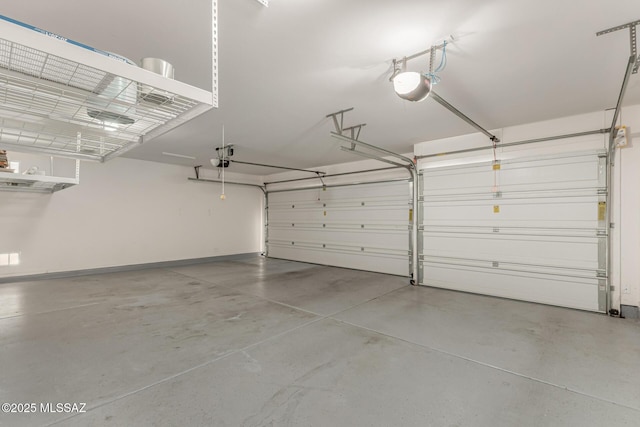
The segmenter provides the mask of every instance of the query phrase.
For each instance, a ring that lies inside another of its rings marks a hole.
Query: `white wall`
[[[640,306],[640,104],[622,110],[620,123],[628,127],[631,135],[631,142],[629,146],[618,150],[613,171],[613,221],[615,225],[613,232],[613,259],[614,285],[619,289],[620,293],[616,293],[622,305]]]
[[[187,181],[194,176],[194,168],[119,158],[103,164],[88,162],[81,162],[80,184],[53,194],[38,194],[15,192],[0,192],[0,216],[2,235],[0,239],[0,253],[20,253],[20,264],[15,266],[0,266],[0,277],[116,266],[257,252],[262,250],[263,194],[259,188],[226,185],[226,200],[220,200],[220,184]],[[19,153],[9,152],[9,161],[20,161],[22,171],[35,164],[48,171],[49,160]],[[63,160],[55,165],[56,175],[70,176],[73,172],[73,162]],[[230,173],[225,177],[230,180],[261,183],[258,177],[240,176]],[[207,170],[202,177],[216,179],[215,171]]]
[[[640,235],[640,105],[623,108],[620,123],[630,128],[632,144],[628,147],[617,150],[612,183],[612,222],[616,225],[612,232],[612,250],[611,283],[615,289],[612,296],[612,306],[618,309],[620,304],[640,306]],[[494,130],[503,143],[599,129],[609,127],[612,119],[612,111],[603,111]],[[528,155],[541,155],[581,149],[588,150],[605,148],[608,143],[608,135],[592,135],[584,137],[559,140],[499,149],[499,158],[504,159],[517,152],[522,155],[525,150]],[[415,145],[414,152],[416,156],[442,153],[463,149],[490,145],[488,138],[481,134],[475,133],[462,136],[420,143]],[[424,161],[442,165],[473,161],[487,161],[492,159],[491,149],[476,152],[435,157]]]

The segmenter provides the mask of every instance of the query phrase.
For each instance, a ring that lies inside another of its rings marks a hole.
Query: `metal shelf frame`
[[[38,175],[31,175],[6,172],[0,172],[0,191],[24,192],[47,193],[53,193],[79,184],[80,176],[80,160],[75,159],[75,177],[69,177]],[[50,160],[50,173],[53,174],[54,168],[54,157],[52,156]]]
[[[53,193],[70,187],[79,184],[78,178],[72,178],[48,176],[27,175],[8,173],[0,173],[0,191],[28,192],[45,193]]]
[[[84,160],[105,161],[118,156],[137,146],[169,131],[217,106],[217,94],[147,71],[116,55],[101,51],[10,19],[0,15],[0,147],[10,150],[33,152]],[[217,57],[217,39],[214,32],[213,43],[214,64]],[[217,87],[217,70],[213,69],[213,90]],[[215,26],[216,1],[211,4]]]

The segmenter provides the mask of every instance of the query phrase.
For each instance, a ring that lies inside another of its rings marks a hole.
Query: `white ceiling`
[[[220,144],[223,123],[226,131],[226,142],[236,145],[235,160],[308,168],[358,159],[338,150],[339,144],[328,136],[334,125],[324,116],[340,109],[355,107],[345,118],[345,125],[367,122],[359,139],[399,152],[410,152],[414,143],[474,132],[472,128],[432,100],[412,104],[395,96],[390,82],[391,60],[423,50],[451,34],[456,40],[448,49],[448,64],[436,89],[441,96],[486,128],[496,128],[612,108],[615,104],[630,51],[628,29],[597,38],[594,32],[640,19],[639,0],[395,0],[270,0],[268,9],[255,0],[218,0],[219,26],[219,108],[128,153],[126,157],[186,165],[207,164]],[[211,86],[211,39],[210,0],[111,0],[102,3],[83,0],[3,0],[0,13],[103,50],[108,50],[136,61],[143,57],[160,57],[175,65],[177,80],[209,90]],[[625,101],[626,105],[640,103],[640,73],[632,76]],[[232,164],[230,171],[265,175],[278,170]],[[425,71],[427,58],[410,61],[409,69]],[[196,161],[164,156],[162,151],[197,157]]]

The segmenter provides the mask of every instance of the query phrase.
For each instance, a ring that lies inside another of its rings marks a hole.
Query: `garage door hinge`
[[[492,267],[496,268],[499,267],[499,262],[497,261],[493,261],[492,263]]]
[[[596,277],[601,278],[607,278],[607,276],[606,271],[598,270],[596,273]]]
[[[600,188],[597,190],[597,194],[600,195],[607,195],[608,193],[607,189],[605,188]]]
[[[605,230],[597,230],[597,236],[602,236],[606,237],[607,235],[607,231]]]

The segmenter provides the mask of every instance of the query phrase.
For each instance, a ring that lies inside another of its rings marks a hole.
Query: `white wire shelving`
[[[107,161],[180,125],[217,106],[217,97],[214,93],[179,82],[140,68],[121,57],[93,49],[81,44],[0,16],[0,149],[34,152],[83,160]]]
[[[27,175],[8,173],[0,173],[0,191],[15,191],[24,192],[51,193],[65,189],[78,184],[79,180],[75,178],[59,177],[49,176]]]

